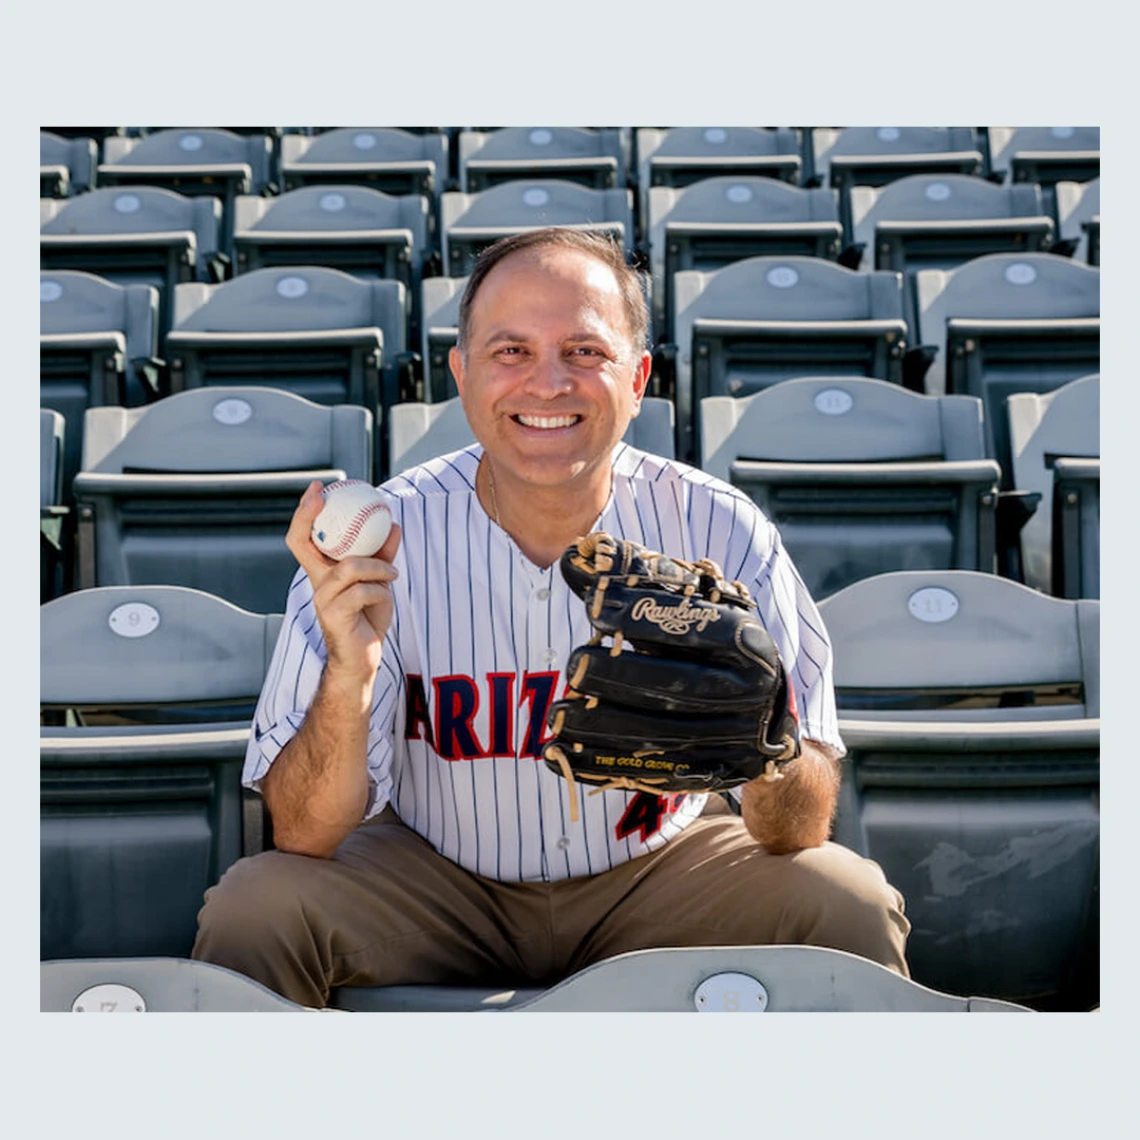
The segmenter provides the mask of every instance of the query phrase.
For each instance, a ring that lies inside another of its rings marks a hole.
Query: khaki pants
[[[325,1006],[330,987],[432,983],[513,987],[551,984],[595,962],[628,951],[658,947],[776,944],[807,944],[845,950],[874,960],[907,977],[904,949],[909,928],[900,894],[888,884],[879,866],[834,843],[780,857],[766,854],[748,835],[740,819],[732,815],[703,816],[659,850],[598,875],[550,883],[499,883],[467,872],[440,855],[388,809],[355,830],[329,860],[272,851],[238,861],[206,895],[192,956],[239,971],[303,1006]]]

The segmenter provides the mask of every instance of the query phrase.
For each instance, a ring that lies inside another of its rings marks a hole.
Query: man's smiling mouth
[[[544,416],[519,414],[511,417],[516,423],[526,427],[547,430],[569,427],[574,425],[581,420],[581,416],[576,414],[553,416]]]

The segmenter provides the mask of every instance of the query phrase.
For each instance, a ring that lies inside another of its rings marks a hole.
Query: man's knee
[[[907,973],[904,956],[905,942],[911,926],[905,917],[903,897],[887,880],[877,864],[840,845],[828,843],[820,847],[807,849],[785,857],[789,877],[788,888],[795,893],[805,942],[849,951],[879,962],[901,973]]]
[[[205,944],[215,945],[233,940],[248,942],[251,938],[280,937],[303,919],[304,885],[307,879],[304,857],[272,851],[240,860],[231,866],[217,883],[206,892],[204,904],[198,915],[198,936],[195,946],[195,957]]]

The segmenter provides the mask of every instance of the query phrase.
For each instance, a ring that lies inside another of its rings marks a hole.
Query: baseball
[[[313,523],[311,540],[325,555],[337,561],[353,556],[372,556],[384,545],[392,525],[391,515],[382,495],[370,484],[362,480],[343,480],[328,484],[322,491],[325,504]]]

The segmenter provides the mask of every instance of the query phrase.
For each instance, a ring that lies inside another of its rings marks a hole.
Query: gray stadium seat
[[[347,185],[306,186],[274,197],[241,196],[235,202],[235,272],[239,274],[268,266],[301,265],[324,265],[362,276],[401,280],[410,291],[416,290],[428,249],[429,203],[423,194],[394,196],[366,187]]]
[[[927,394],[962,393],[981,397],[986,406],[990,453],[1001,465],[1006,486],[1011,472],[1005,399],[1014,392],[1048,392],[1069,381],[1099,370],[1100,310],[1099,270],[1050,253],[986,254],[951,270],[921,270],[916,276],[919,342],[934,360],[922,378]]]
[[[446,186],[449,159],[449,139],[445,133],[415,134],[395,128],[345,127],[325,131],[312,135],[288,134],[281,139],[281,174],[284,191],[318,183],[357,184],[394,195],[413,194],[439,195]]]
[[[68,586],[65,562],[67,556],[70,513],[64,501],[62,476],[66,431],[65,418],[57,411],[40,407],[40,600],[41,604],[64,592]]]
[[[65,138],[41,129],[40,137],[41,175],[40,198],[66,198],[83,192],[95,186],[98,145],[94,138],[87,137]]]
[[[103,160],[98,169],[99,185],[120,187],[145,185],[163,187],[190,197],[206,196],[219,199],[222,205],[221,232],[221,251],[232,256],[233,201],[240,194],[260,194],[272,188],[273,140],[267,135],[239,135],[217,128],[172,128],[159,130],[141,137],[110,137],[104,143]]]
[[[459,278],[441,277],[426,277],[422,283],[421,326],[421,348],[424,382],[424,398],[427,403],[451,398],[458,394],[448,361],[449,350],[457,341],[459,305],[468,279],[465,275]]]
[[[440,239],[444,275],[457,278],[468,274],[476,256],[484,248],[500,238],[527,230],[551,226],[564,226],[609,232],[630,252],[634,244],[632,194],[626,189],[593,189],[559,179],[521,179],[496,185],[477,193],[446,192],[441,197]]]
[[[503,182],[525,179],[553,178],[581,184],[596,189],[624,189],[627,184],[627,161],[620,130],[613,128],[537,127],[507,127],[493,130],[461,130],[457,136],[458,188],[463,193],[476,193]]]
[[[917,317],[913,275],[925,268],[951,269],[975,257],[993,253],[1049,250],[1054,240],[1054,226],[1042,203],[1040,188],[1035,185],[998,186],[977,175],[907,175],[881,187],[852,186],[850,195],[853,242],[863,253],[860,267],[898,271],[904,275],[908,322],[914,332]]]
[[[840,731],[848,749],[834,838],[877,862],[905,898],[912,927],[906,955],[915,981],[946,992],[980,994],[1044,1008],[1087,1009],[1099,1000],[1099,602],[1058,600],[996,575],[959,571],[884,574],[857,582],[819,604],[833,644]]]
[[[252,798],[244,808],[240,776],[254,706],[276,642],[282,615],[246,612],[204,592],[165,585],[77,590],[40,607],[41,806],[40,831],[41,958],[159,955],[189,956],[204,891],[241,855],[262,849],[260,802]]]
[[[342,185],[305,186],[274,198],[243,196],[236,199],[234,243],[235,273],[240,274],[266,267],[322,265],[365,278],[399,280],[407,290],[410,336],[418,340],[418,300],[426,263],[431,253],[431,204],[424,194],[394,196],[364,186]]]
[[[649,189],[647,227],[655,326],[666,335],[673,323],[672,284],[674,273],[687,270],[710,271],[752,255],[802,255],[836,259],[841,252],[842,235],[835,191],[827,189],[803,189],[771,178],[749,175],[710,177],[682,188],[656,186]]]
[[[900,383],[907,331],[903,312],[901,275],[890,272],[859,273],[817,257],[752,257],[710,272],[685,271],[675,274],[675,398],[678,426],[678,457],[686,460],[695,453],[693,418],[701,400],[712,395],[744,396],[794,376],[865,375]]]
[[[996,512],[1000,471],[995,461],[985,458],[981,401],[973,397],[927,397],[875,378],[792,378],[746,398],[708,397],[699,406],[702,469],[743,489],[775,524],[812,596],[821,599],[859,579],[895,570],[960,569],[996,571]]]
[[[1021,182],[1036,183],[1042,187],[1047,207],[1057,222],[1054,186],[1061,181],[1086,182],[1098,177],[1100,169],[1100,131],[1098,127],[992,127],[988,128],[993,175],[1013,183]]]
[[[372,415],[358,405],[323,406],[273,387],[198,388],[172,395],[144,409],[97,408],[88,410],[84,432],[83,465],[74,482],[78,516],[78,578],[80,587],[166,583],[203,590],[257,613],[279,611],[297,564],[285,544],[285,533],[301,494],[312,479],[372,478]]]
[[[159,289],[159,337],[170,328],[174,287],[181,282],[219,279],[222,271],[217,256],[220,249],[221,202],[214,198],[188,198],[167,189],[140,186],[127,189],[104,187],[67,200],[40,200],[40,265],[43,270],[71,269],[91,273],[120,284],[147,284]]]
[[[777,945],[769,946],[658,948],[625,953],[591,965],[546,989],[495,990],[486,988],[415,985],[369,988],[339,987],[330,996],[333,1008],[357,1011],[416,1012],[459,1012],[488,1011],[548,1013],[565,1012],[620,1013],[677,1012],[1030,1012],[1027,1008],[1013,1003],[935,992],[866,959],[842,951],[811,946]]]
[[[61,480],[65,495],[70,498],[70,483],[79,466],[84,412],[88,407],[108,405],[139,406],[158,396],[158,291],[152,286],[137,284],[120,286],[95,275],[77,271],[40,271],[40,405],[55,409],[65,416],[68,427]]]
[[[684,126],[669,128],[640,127],[634,134],[641,219],[648,219],[649,190],[654,186],[683,187],[706,178],[729,175],[771,177],[797,186],[801,181],[802,164],[799,136],[790,128]]]
[[[1073,256],[1076,261],[1099,267],[1100,263],[1100,179],[1096,178],[1083,183],[1063,181],[1054,186],[1057,207],[1059,235],[1074,246]]]
[[[279,387],[321,404],[357,404],[367,407],[380,422],[382,410],[410,393],[407,347],[408,292],[400,282],[380,279],[366,280],[330,267],[308,266],[259,269],[214,286],[192,283],[176,289],[174,326],[164,341],[172,392],[205,386],[256,384]]]
[[[841,128],[816,128],[813,132],[815,177],[824,185],[835,187],[839,192],[840,214],[848,240],[852,239],[850,204],[850,191],[854,185],[881,186],[904,176],[923,173],[981,175],[984,163],[976,131],[971,127],[873,127],[853,126]]]
[[[197,1012],[309,1012],[308,1008],[292,1003],[243,975],[213,964],[177,957],[149,958],[88,958],[40,962],[40,1012],[58,1013],[141,1012],[168,1013]]]
[[[1099,470],[1100,448],[1100,375],[1091,375],[1069,382],[1047,394],[1015,393],[1007,401],[1013,482],[1018,489],[1037,492],[1041,495],[1040,506],[1021,531],[1022,561],[1025,583],[1041,591],[1063,597],[1099,598]],[[1092,486],[1061,487],[1078,472],[1078,462],[1087,477],[1094,476]],[[1075,542],[1077,548],[1059,566],[1054,559],[1055,547],[1072,547]],[[1064,518],[1063,533],[1053,534],[1059,510]]]
[[[390,467],[393,474],[438,456],[466,447],[475,441],[458,396],[431,404],[409,402],[397,405],[390,410],[388,420],[390,436]],[[643,397],[640,415],[633,419],[623,438],[631,446],[669,458],[674,458],[674,430],[672,401],[656,397]]]

